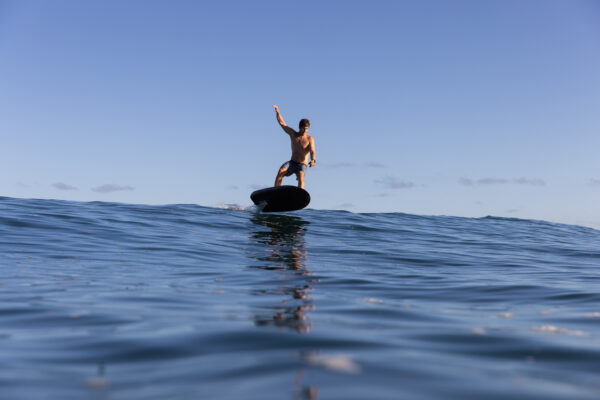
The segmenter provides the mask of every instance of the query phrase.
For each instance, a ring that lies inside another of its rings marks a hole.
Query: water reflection
[[[314,279],[310,278],[311,272],[307,267],[308,254],[305,247],[304,236],[308,222],[297,216],[257,214],[251,220],[255,225],[268,229],[252,230],[251,239],[262,246],[264,253],[255,255],[255,259],[262,262],[251,267],[267,270],[281,271],[280,282],[277,286],[262,290],[257,290],[257,294],[284,295],[283,299],[279,301],[268,310],[255,316],[255,323],[260,326],[265,325],[271,325],[293,329],[300,333],[309,333],[312,325],[308,314],[315,308],[309,296],[313,289]]]
[[[301,334],[308,334],[312,326],[309,313],[316,309],[310,296],[318,279],[311,277],[312,273],[307,266],[309,256],[305,246],[304,236],[310,223],[297,216],[256,214],[250,221],[256,226],[251,231],[250,237],[252,241],[258,244],[259,251],[250,257],[259,264],[254,264],[250,267],[278,273],[270,278],[268,287],[255,289],[255,294],[262,296],[268,301],[255,308],[254,322],[258,326],[273,326],[293,330]],[[294,380],[295,392],[295,399],[314,400],[318,398],[318,388],[314,386],[303,384],[304,371],[302,367],[297,373]],[[306,354],[300,356],[306,358]]]

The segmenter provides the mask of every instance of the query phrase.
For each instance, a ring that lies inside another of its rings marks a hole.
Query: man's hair
[[[307,119],[301,119],[299,123],[299,128],[301,129],[305,127],[308,128],[310,127],[310,121]]]

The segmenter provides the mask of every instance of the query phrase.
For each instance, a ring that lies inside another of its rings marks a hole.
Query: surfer
[[[299,130],[298,132],[286,125],[281,115],[277,105],[273,105],[276,112],[277,121],[285,132],[290,136],[291,142],[292,155],[290,161],[285,162],[280,168],[276,177],[274,186],[281,186],[282,180],[284,176],[296,175],[298,183],[298,187],[304,188],[304,177],[307,166],[314,167],[316,163],[314,138],[306,133],[311,125],[308,119],[301,119],[299,123]],[[308,165],[309,153],[311,159]]]

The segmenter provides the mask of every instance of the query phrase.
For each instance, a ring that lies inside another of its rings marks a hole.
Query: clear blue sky
[[[215,206],[226,202],[249,206],[252,188],[271,186],[278,167],[290,157],[289,140],[277,124],[271,105],[278,104],[288,124],[296,128],[299,118],[309,117],[317,148],[317,167],[309,170],[306,177],[313,208],[350,210],[356,212],[398,212],[479,217],[489,215],[540,219],[600,227],[600,1],[568,0],[430,1],[0,1],[0,196],[131,202],[152,204],[187,203]],[[296,184],[289,177],[283,184]]]

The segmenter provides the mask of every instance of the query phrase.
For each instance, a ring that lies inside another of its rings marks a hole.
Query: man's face
[[[300,132],[301,134],[305,134],[308,131],[309,127],[309,126],[304,125],[304,126],[300,128]]]

